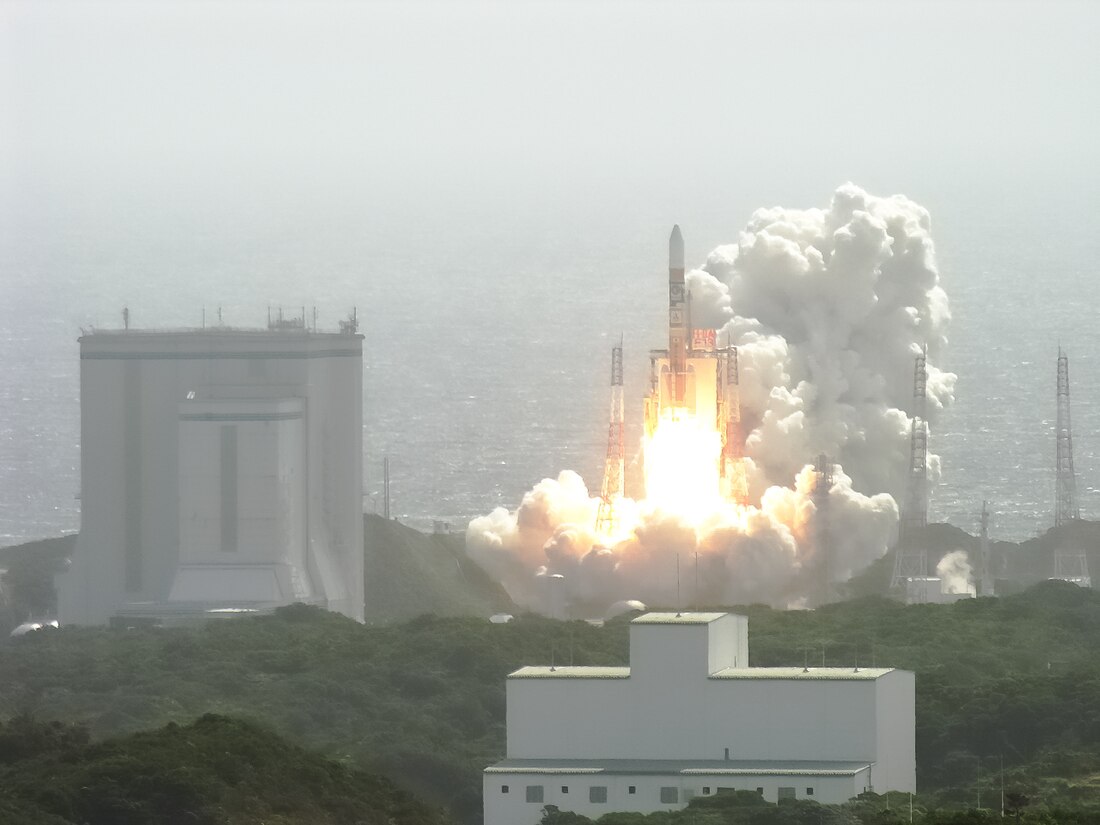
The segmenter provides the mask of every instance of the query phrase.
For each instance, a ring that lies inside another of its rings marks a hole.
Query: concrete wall
[[[878,758],[873,771],[872,781],[876,792],[888,789],[915,793],[915,674],[907,671],[892,671],[878,680],[876,685],[877,699],[875,707],[876,747]]]
[[[587,774],[567,773],[498,772],[494,770],[483,775],[484,825],[536,825],[542,817],[543,808],[548,804],[595,819],[610,812],[624,811],[645,813],[683,809],[694,796],[715,795],[721,790],[756,790],[762,787],[765,800],[776,803],[780,787],[793,788],[797,799],[811,799],[826,804],[839,804],[864,791],[869,786],[866,770],[854,776],[800,776],[664,775]],[[607,803],[590,802],[590,789],[595,786],[607,789]],[[543,802],[527,802],[527,786],[541,786]],[[678,802],[661,802],[661,788],[676,787]],[[809,787],[813,789],[812,796],[805,793]]]
[[[876,685],[874,680],[848,681],[761,679],[710,679],[703,673],[691,676],[670,669],[663,674],[650,673],[646,679],[509,679],[507,686],[508,754],[510,758],[568,759],[579,758],[723,759],[728,747],[730,760],[793,760],[874,761],[876,757]]]
[[[125,604],[168,600],[179,567],[181,548],[191,557],[222,548],[221,518],[198,512],[205,496],[193,488],[180,490],[205,472],[191,462],[181,465],[180,454],[195,437],[179,419],[181,405],[288,399],[302,410],[301,433],[287,426],[272,434],[250,425],[237,429],[238,518],[236,541],[244,541],[242,561],[271,536],[279,534],[277,556],[298,559],[305,577],[299,589],[330,608],[362,620],[362,335],[213,330],[173,333],[130,331],[92,334],[81,338],[82,472],[82,524],[71,571],[60,578],[59,610],[63,623],[102,624]],[[295,467],[299,468],[304,492],[298,500]],[[218,536],[207,532],[217,521]],[[205,453],[213,468],[213,453]]]

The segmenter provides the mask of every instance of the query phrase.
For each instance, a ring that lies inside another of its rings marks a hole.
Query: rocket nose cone
[[[669,269],[684,269],[684,244],[680,229],[678,225],[674,225],[669,240]]]

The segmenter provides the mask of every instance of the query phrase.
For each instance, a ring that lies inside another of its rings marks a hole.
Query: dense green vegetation
[[[40,723],[22,716],[0,727],[0,820],[9,823],[110,823],[114,825],[228,825],[287,825],[306,822],[316,825],[359,823],[363,825],[444,825],[450,820],[400,791],[388,780],[361,772],[301,749],[250,723],[207,714],[186,727],[171,723],[161,729],[89,745],[87,732],[78,727]]]
[[[192,720],[209,712],[258,720],[281,734],[358,768],[383,773],[432,803],[446,805],[462,823],[480,821],[480,769],[503,756],[505,674],[528,663],[626,664],[628,627],[620,620],[602,628],[525,616],[505,626],[478,619],[422,617],[400,625],[365,627],[339,616],[296,605],[272,617],[216,621],[197,628],[120,630],[64,628],[0,642],[0,719],[25,714],[87,725],[93,740]],[[750,654],[754,665],[803,663],[892,665],[917,671],[918,782],[923,806],[963,806],[998,793],[1002,755],[1008,790],[1031,798],[1031,812],[1048,806],[1079,807],[1100,799],[1100,594],[1050,581],[1015,597],[907,607],[881,598],[862,599],[811,611],[774,611],[757,605],[741,609],[750,616]]]

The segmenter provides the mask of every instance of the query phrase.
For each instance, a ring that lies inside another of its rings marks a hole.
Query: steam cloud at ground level
[[[680,600],[706,604],[764,602],[779,606],[804,605],[822,597],[824,583],[842,581],[883,555],[897,533],[898,507],[908,465],[914,358],[925,349],[928,355],[927,417],[931,425],[953,397],[955,377],[936,368],[950,318],[946,295],[939,285],[927,211],[901,195],[879,199],[848,183],[837,190],[828,209],[758,209],[735,243],[714,249],[702,268],[687,273],[695,326],[719,328],[719,342],[738,346],[748,506],[705,496],[688,506],[649,489],[644,500],[618,502],[618,530],[610,536],[594,534],[598,501],[577,474],[567,470],[534,486],[514,512],[501,508],[471,521],[467,531],[467,551],[525,607],[545,611],[554,598],[549,588],[563,588],[562,600],[598,610],[624,598],[669,605],[677,602],[677,566]],[[823,513],[816,509],[812,462],[820,453],[829,457],[836,470]],[[930,479],[938,475],[938,458],[929,455]]]

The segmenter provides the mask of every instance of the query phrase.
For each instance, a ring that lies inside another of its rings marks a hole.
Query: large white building
[[[71,567],[59,580],[59,615],[63,623],[92,624],[142,616],[160,620],[238,610],[267,610],[297,601],[315,604],[363,620],[362,425],[362,338],[348,322],[339,333],[316,333],[300,323],[279,323],[262,330],[96,331],[80,337],[81,385],[82,524]]]
[[[915,791],[914,677],[911,672],[885,668],[749,668],[746,616],[722,613],[650,613],[633,620],[630,629],[631,667],[524,667],[507,677],[507,758],[485,770],[483,777],[485,825],[535,825],[547,803],[594,818],[613,811],[649,812],[683,808],[693,798],[734,790],[758,791],[767,799],[810,798],[823,803],[841,803],[866,790]]]

